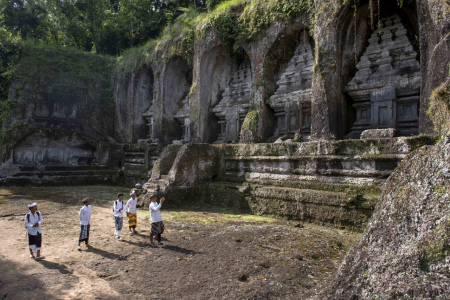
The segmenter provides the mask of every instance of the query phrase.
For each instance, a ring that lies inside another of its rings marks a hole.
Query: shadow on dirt
[[[91,246],[86,250],[84,251],[88,252],[92,252],[96,254],[112,260],[117,259],[121,256],[120,255],[106,251]]]
[[[65,265],[57,263],[47,261],[43,260],[38,260],[36,261],[45,267],[45,268],[50,269],[58,270],[61,274],[72,274],[72,270],[71,272]]]
[[[172,251],[184,254],[202,254],[204,253],[200,252],[195,251],[180,247],[172,245],[163,245],[161,248]]]

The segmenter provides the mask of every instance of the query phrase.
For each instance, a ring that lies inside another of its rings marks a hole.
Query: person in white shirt
[[[123,224],[123,213],[125,206],[124,202],[123,201],[123,195],[124,194],[120,193],[117,195],[118,199],[114,202],[114,206],[113,210],[114,212],[115,226],[115,234],[117,238],[117,240],[122,241],[121,234],[121,232]]]
[[[136,197],[136,193],[134,189],[130,194],[131,196],[126,205],[126,208],[129,226],[130,232],[130,234],[135,234],[137,233],[136,229],[137,225],[137,211],[136,207],[138,198]]]
[[[151,226],[150,239],[150,243],[153,247],[157,245],[153,242],[153,238],[156,237],[159,245],[162,245],[161,240],[161,236],[164,232],[164,226],[161,215],[160,210],[161,207],[165,200],[165,198],[164,197],[160,199],[160,203],[158,205],[157,200],[157,194],[155,191],[150,197],[151,202],[149,206],[150,213],[151,217]]]
[[[33,203],[28,205],[30,212],[25,215],[25,226],[27,230],[28,240],[30,252],[30,258],[43,259],[46,258],[40,254],[42,241],[42,236],[41,225],[43,222],[42,214],[37,211],[37,203]],[[36,257],[34,254],[34,249],[36,252]]]
[[[78,246],[78,250],[81,251],[81,242],[85,242],[86,246],[90,248],[89,239],[90,225],[91,209],[90,200],[89,198],[85,198],[81,201],[84,205],[80,210],[79,216],[80,224],[80,232]]]

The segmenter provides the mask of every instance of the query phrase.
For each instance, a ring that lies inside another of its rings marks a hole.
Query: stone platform
[[[267,214],[341,227],[343,226],[356,229],[364,228],[380,196],[381,187],[389,176],[400,164],[404,157],[417,148],[435,142],[432,138],[422,136],[369,140],[316,141],[303,143],[219,145],[197,144],[188,144],[178,147],[167,148],[154,165],[172,166],[161,178],[155,175],[143,188],[152,192],[158,185],[170,200],[171,205],[194,205],[199,198],[202,202],[221,203],[210,186],[219,184],[230,192],[241,208],[243,201],[255,214]],[[181,191],[193,196],[184,197]],[[141,204],[147,204],[143,195]],[[208,190],[207,196],[202,190]]]

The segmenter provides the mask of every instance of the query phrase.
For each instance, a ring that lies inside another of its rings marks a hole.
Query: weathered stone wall
[[[114,137],[120,142],[133,143],[137,143],[139,139],[146,139],[149,134],[149,128],[148,123],[143,115],[154,103],[154,76],[152,68],[145,66],[136,72],[116,72],[113,78],[114,98],[116,103],[115,107],[115,111],[113,115],[115,128]]]
[[[97,163],[106,164],[110,162],[107,138],[113,136],[114,128],[114,101],[112,93],[110,77],[112,66],[110,59],[93,55],[50,48],[49,50],[36,49],[31,46],[24,49],[22,56],[17,67],[16,76],[9,90],[9,98],[16,101],[16,105],[12,110],[9,119],[3,124],[4,138],[9,142],[1,146],[1,154],[2,162],[13,158],[15,144],[21,140],[27,143],[29,157],[27,161],[34,164],[39,163],[39,155],[33,157],[33,151],[39,152],[42,145],[35,139],[24,140],[31,134],[48,134],[54,149],[60,149],[47,154],[67,163],[69,160],[60,150],[66,149],[74,157],[81,156],[82,149],[89,148],[92,153],[96,153]],[[70,143],[65,143],[64,139],[70,139],[76,133],[81,139],[78,146],[69,147]]]
[[[418,138],[399,138],[375,140],[322,141],[299,143],[255,144],[227,145],[187,144],[180,147],[175,145],[167,146],[156,163],[152,177],[144,186],[145,190],[153,191],[159,190],[170,195],[175,203],[183,203],[178,197],[182,197],[182,190],[186,190],[188,194],[202,186],[218,185],[238,191],[235,201],[239,207],[243,200],[253,213],[275,215],[289,218],[358,229],[362,229],[370,216],[379,197],[381,187],[386,179],[399,164],[405,155],[416,148],[434,141],[425,137]],[[212,203],[218,196],[212,189],[208,188],[208,194]],[[143,204],[147,203],[148,199],[144,197]]]
[[[443,84],[450,71],[450,6],[448,2],[442,1],[423,0],[417,2],[417,15],[420,26],[420,46],[421,84],[421,107],[425,109],[420,110],[420,132],[425,133],[432,132],[434,128],[429,116],[427,116],[426,110],[429,106],[431,93],[438,87]]]
[[[450,284],[449,266],[450,262],[450,236],[449,181],[450,146],[448,138],[433,146],[423,147],[410,154],[394,172],[384,186],[381,198],[358,246],[348,252],[339,270],[334,283],[316,299],[391,299],[395,298],[414,299],[448,299]]]

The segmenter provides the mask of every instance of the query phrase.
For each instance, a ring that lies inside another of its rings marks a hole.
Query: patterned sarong
[[[137,214],[129,213],[128,214],[128,223],[130,228],[136,228],[137,224]]]
[[[28,236],[29,248],[35,250],[40,250],[42,241],[42,236],[38,231],[37,235],[32,235],[28,234]]]
[[[118,231],[122,230],[123,222],[123,218],[121,217],[115,217],[115,230]]]
[[[86,225],[81,225],[80,227],[80,231],[79,242],[85,242],[86,244],[88,243],[90,227],[90,224]]]
[[[151,223],[151,229],[150,236],[156,236],[158,234],[163,234],[164,232],[164,225],[162,221],[158,222]]]

